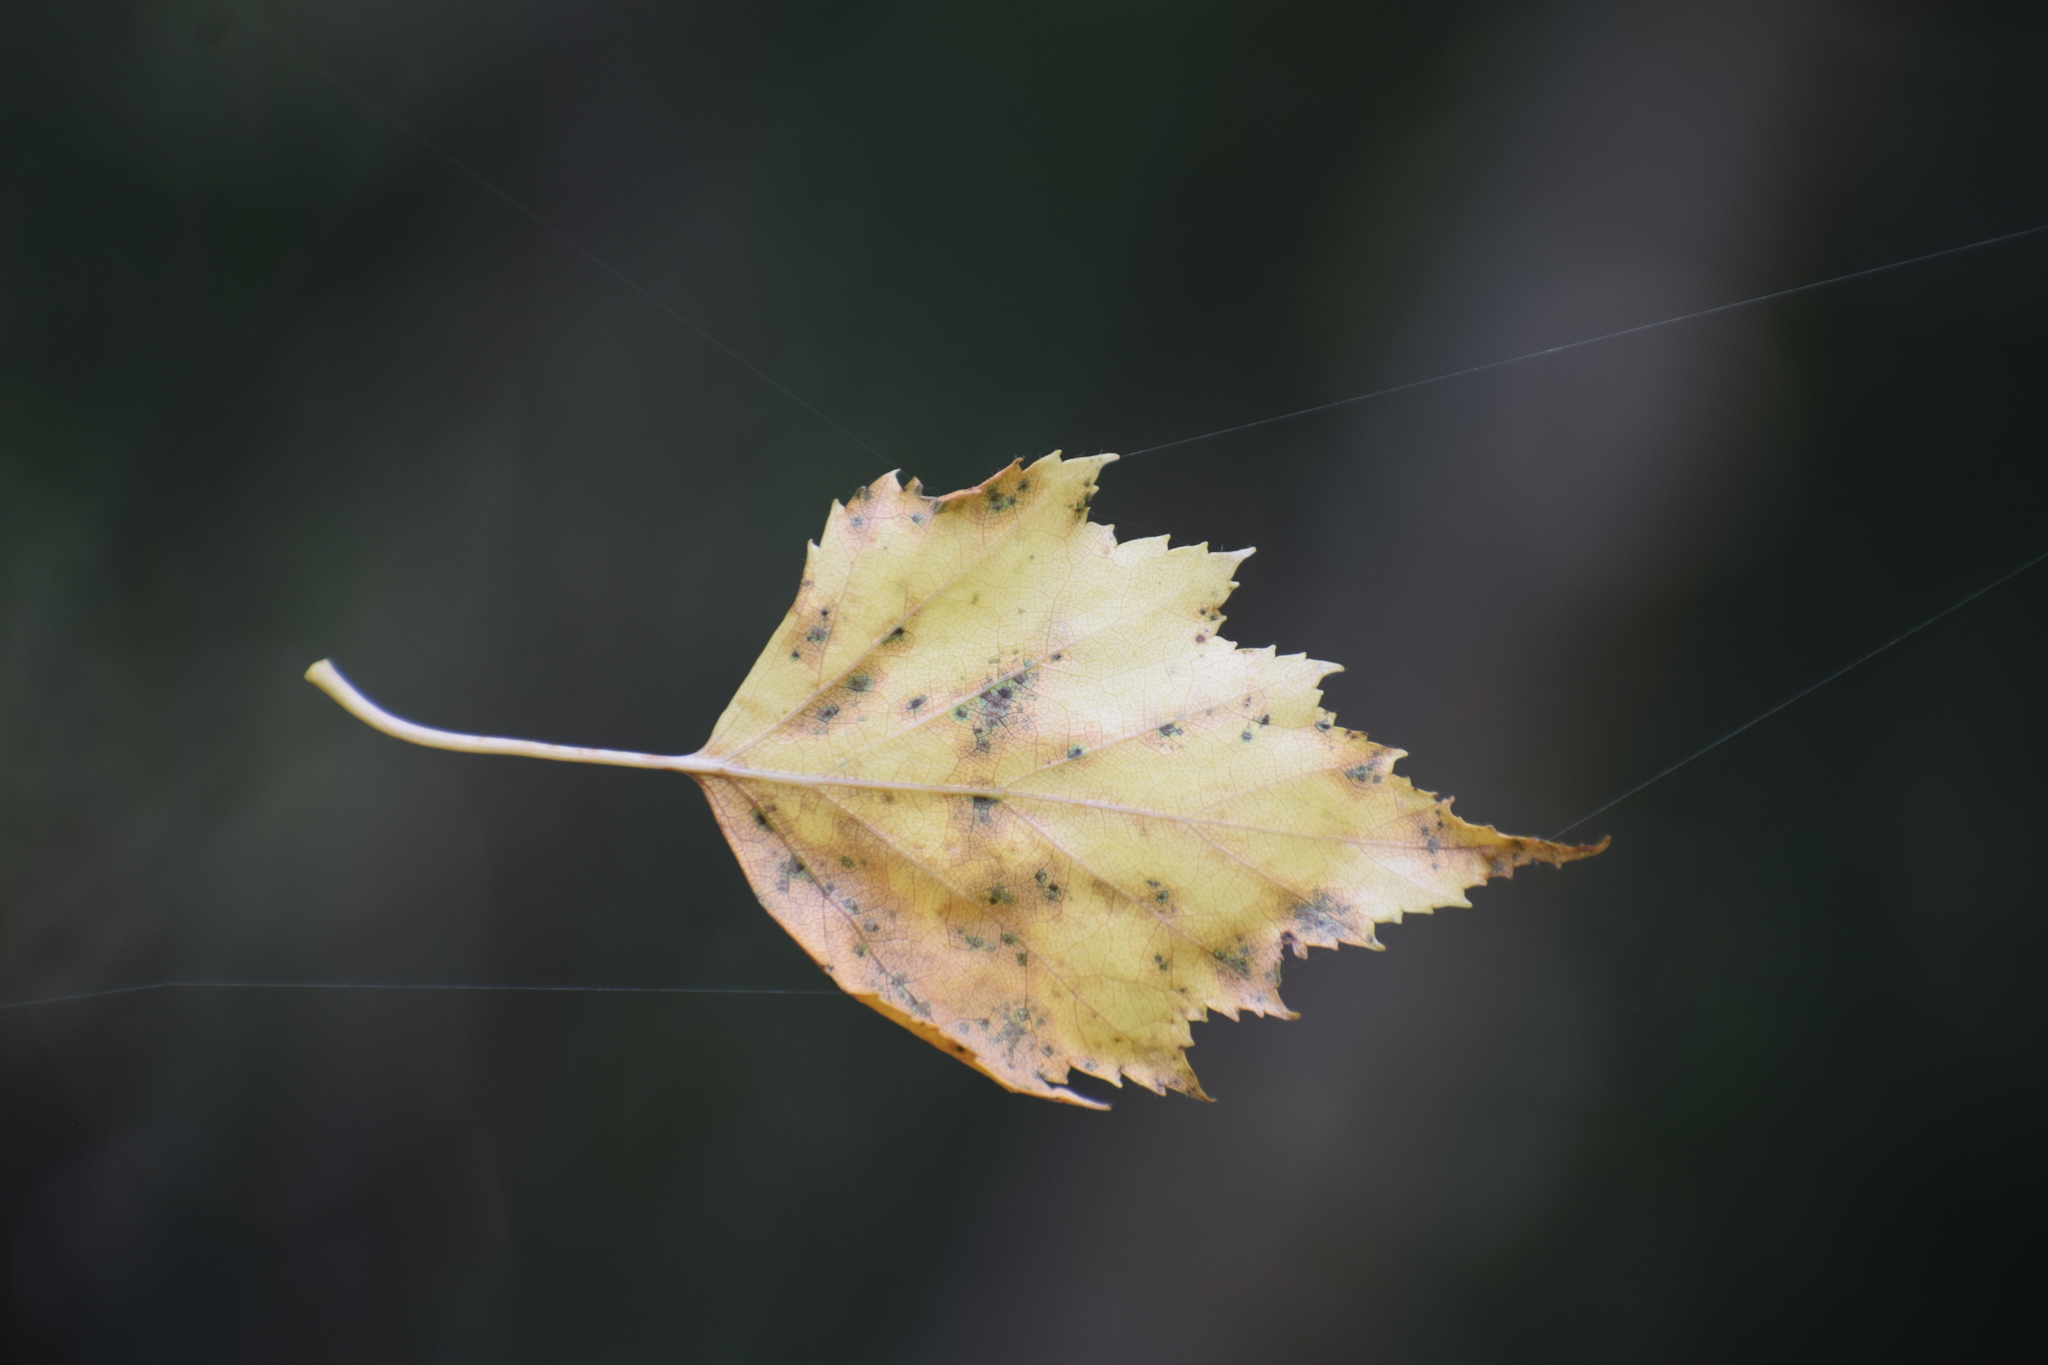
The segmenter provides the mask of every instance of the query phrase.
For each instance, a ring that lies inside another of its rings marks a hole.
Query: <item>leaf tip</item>
[[[1572,845],[1552,844],[1551,847],[1558,850],[1558,856],[1549,860],[1557,864],[1561,864],[1595,856],[1605,851],[1611,845],[1611,835],[1601,837],[1596,843]]]

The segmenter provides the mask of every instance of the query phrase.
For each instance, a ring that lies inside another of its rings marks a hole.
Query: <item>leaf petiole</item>
[[[697,774],[719,774],[726,768],[716,760],[693,756],[666,756],[456,733],[416,724],[386,712],[362,694],[326,659],[308,668],[305,677],[361,721],[390,736],[421,746],[472,753],[528,757],[568,762],[669,770]]]

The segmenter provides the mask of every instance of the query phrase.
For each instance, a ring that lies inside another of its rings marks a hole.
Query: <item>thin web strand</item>
[[[1832,277],[1627,328],[1376,390],[1241,424],[1124,453],[1126,459],[1214,439],[1344,407],[1351,406],[1583,348],[1773,301],[2048,232],[2048,223],[2034,227]]]
[[[882,458],[873,447],[735,349],[494,182],[462,161],[249,10],[233,5],[230,10],[246,19],[251,27],[320,76],[334,88],[575,253],[635,295],[687,329],[773,389],[878,460]]]
[[[564,245],[868,453],[880,458],[880,452],[729,345],[435,142],[250,11],[230,5],[257,30],[356,103]],[[2048,232],[2048,223],[2029,228],[1627,328],[1449,372],[1185,438],[1124,452],[1124,458],[1133,458],[1370,401],[1840,284]]]
[[[1625,792],[1557,830],[1549,837],[1554,840],[1622,803],[1776,714],[1840,678],[1980,597],[2048,559],[2048,551],[2044,551],[1946,606],[1937,612],[1732,729],[1706,745],[1673,763]]]
[[[656,994],[679,995],[829,996],[845,994],[838,989],[582,985],[554,984],[282,982],[268,981],[166,981],[2,1002],[0,1012],[162,990],[189,989],[313,990]],[[1826,686],[1949,615],[2048,559],[2046,550],[1960,598],[1930,616],[1776,704],[1595,809],[1553,832],[1552,841],[1624,802],[1767,719]]]
[[[77,1002],[156,991],[199,989],[437,992],[608,993],[613,994],[792,996],[837,996],[845,994],[837,989],[602,985],[567,984],[432,983],[203,980],[170,980],[0,1002],[0,1011]]]
[[[870,454],[873,448],[727,344],[423,134],[249,11],[231,6],[263,35],[313,70],[336,89],[723,354]],[[2048,230],[2045,224],[1610,332],[1124,453],[1126,459],[1192,444],[1406,392],[2030,237]],[[177,989],[309,990],[827,996],[844,994],[837,989],[536,984],[219,981],[162,981],[0,1003],[2,1011]],[[2046,551],[1980,587],[1554,832],[1554,840],[1617,806],[2048,558]]]

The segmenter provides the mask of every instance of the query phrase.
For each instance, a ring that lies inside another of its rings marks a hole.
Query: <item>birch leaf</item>
[[[664,759],[494,740],[489,751],[670,767],[696,776],[761,903],[848,993],[1014,1091],[1101,1108],[1065,1084],[1073,1071],[1204,1097],[1186,1058],[1191,1025],[1212,1011],[1290,1016],[1278,994],[1283,955],[1345,944],[1377,947],[1374,925],[1465,901],[1463,890],[1533,860],[1560,864],[1600,850],[1508,836],[1466,822],[1392,770],[1403,754],[1336,725],[1317,687],[1336,665],[1238,647],[1218,634],[1236,569],[1249,553],[1168,546],[1165,537],[1122,542],[1087,513],[1104,456],[1063,461],[1056,454],[937,499],[889,475],[832,508],[821,541],[811,546],[796,601],[698,755]]]

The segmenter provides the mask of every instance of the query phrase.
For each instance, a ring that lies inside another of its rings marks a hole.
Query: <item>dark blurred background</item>
[[[678,777],[429,753],[368,732],[299,679],[325,655],[401,714],[456,728],[675,753],[695,749],[784,609],[830,499],[894,466],[950,489],[1021,455],[1134,448],[2048,221],[2048,29],[2032,6],[1789,0],[1761,3],[648,3],[644,0],[271,0],[245,11],[186,0],[16,0],[0,9],[0,975],[5,1001],[175,978],[814,987],[821,977],[755,904],[692,784]],[[1208,1023],[1193,1057],[1217,1105],[1126,1092],[1108,1116],[1013,1097],[844,998],[175,990],[0,1011],[0,1352],[17,1361],[1462,1361],[1980,1358],[2044,1344],[2044,911],[2048,567],[2022,577],[1596,820],[1608,855],[1477,892],[1475,903],[1289,969],[1298,1022]],[[1256,546],[1228,633],[1346,663],[1329,702],[1474,819],[1545,834],[2047,545],[2048,238],[2038,238],[1111,467],[1096,514],[1132,533]],[[337,87],[323,66],[777,377],[879,453],[804,411]]]

